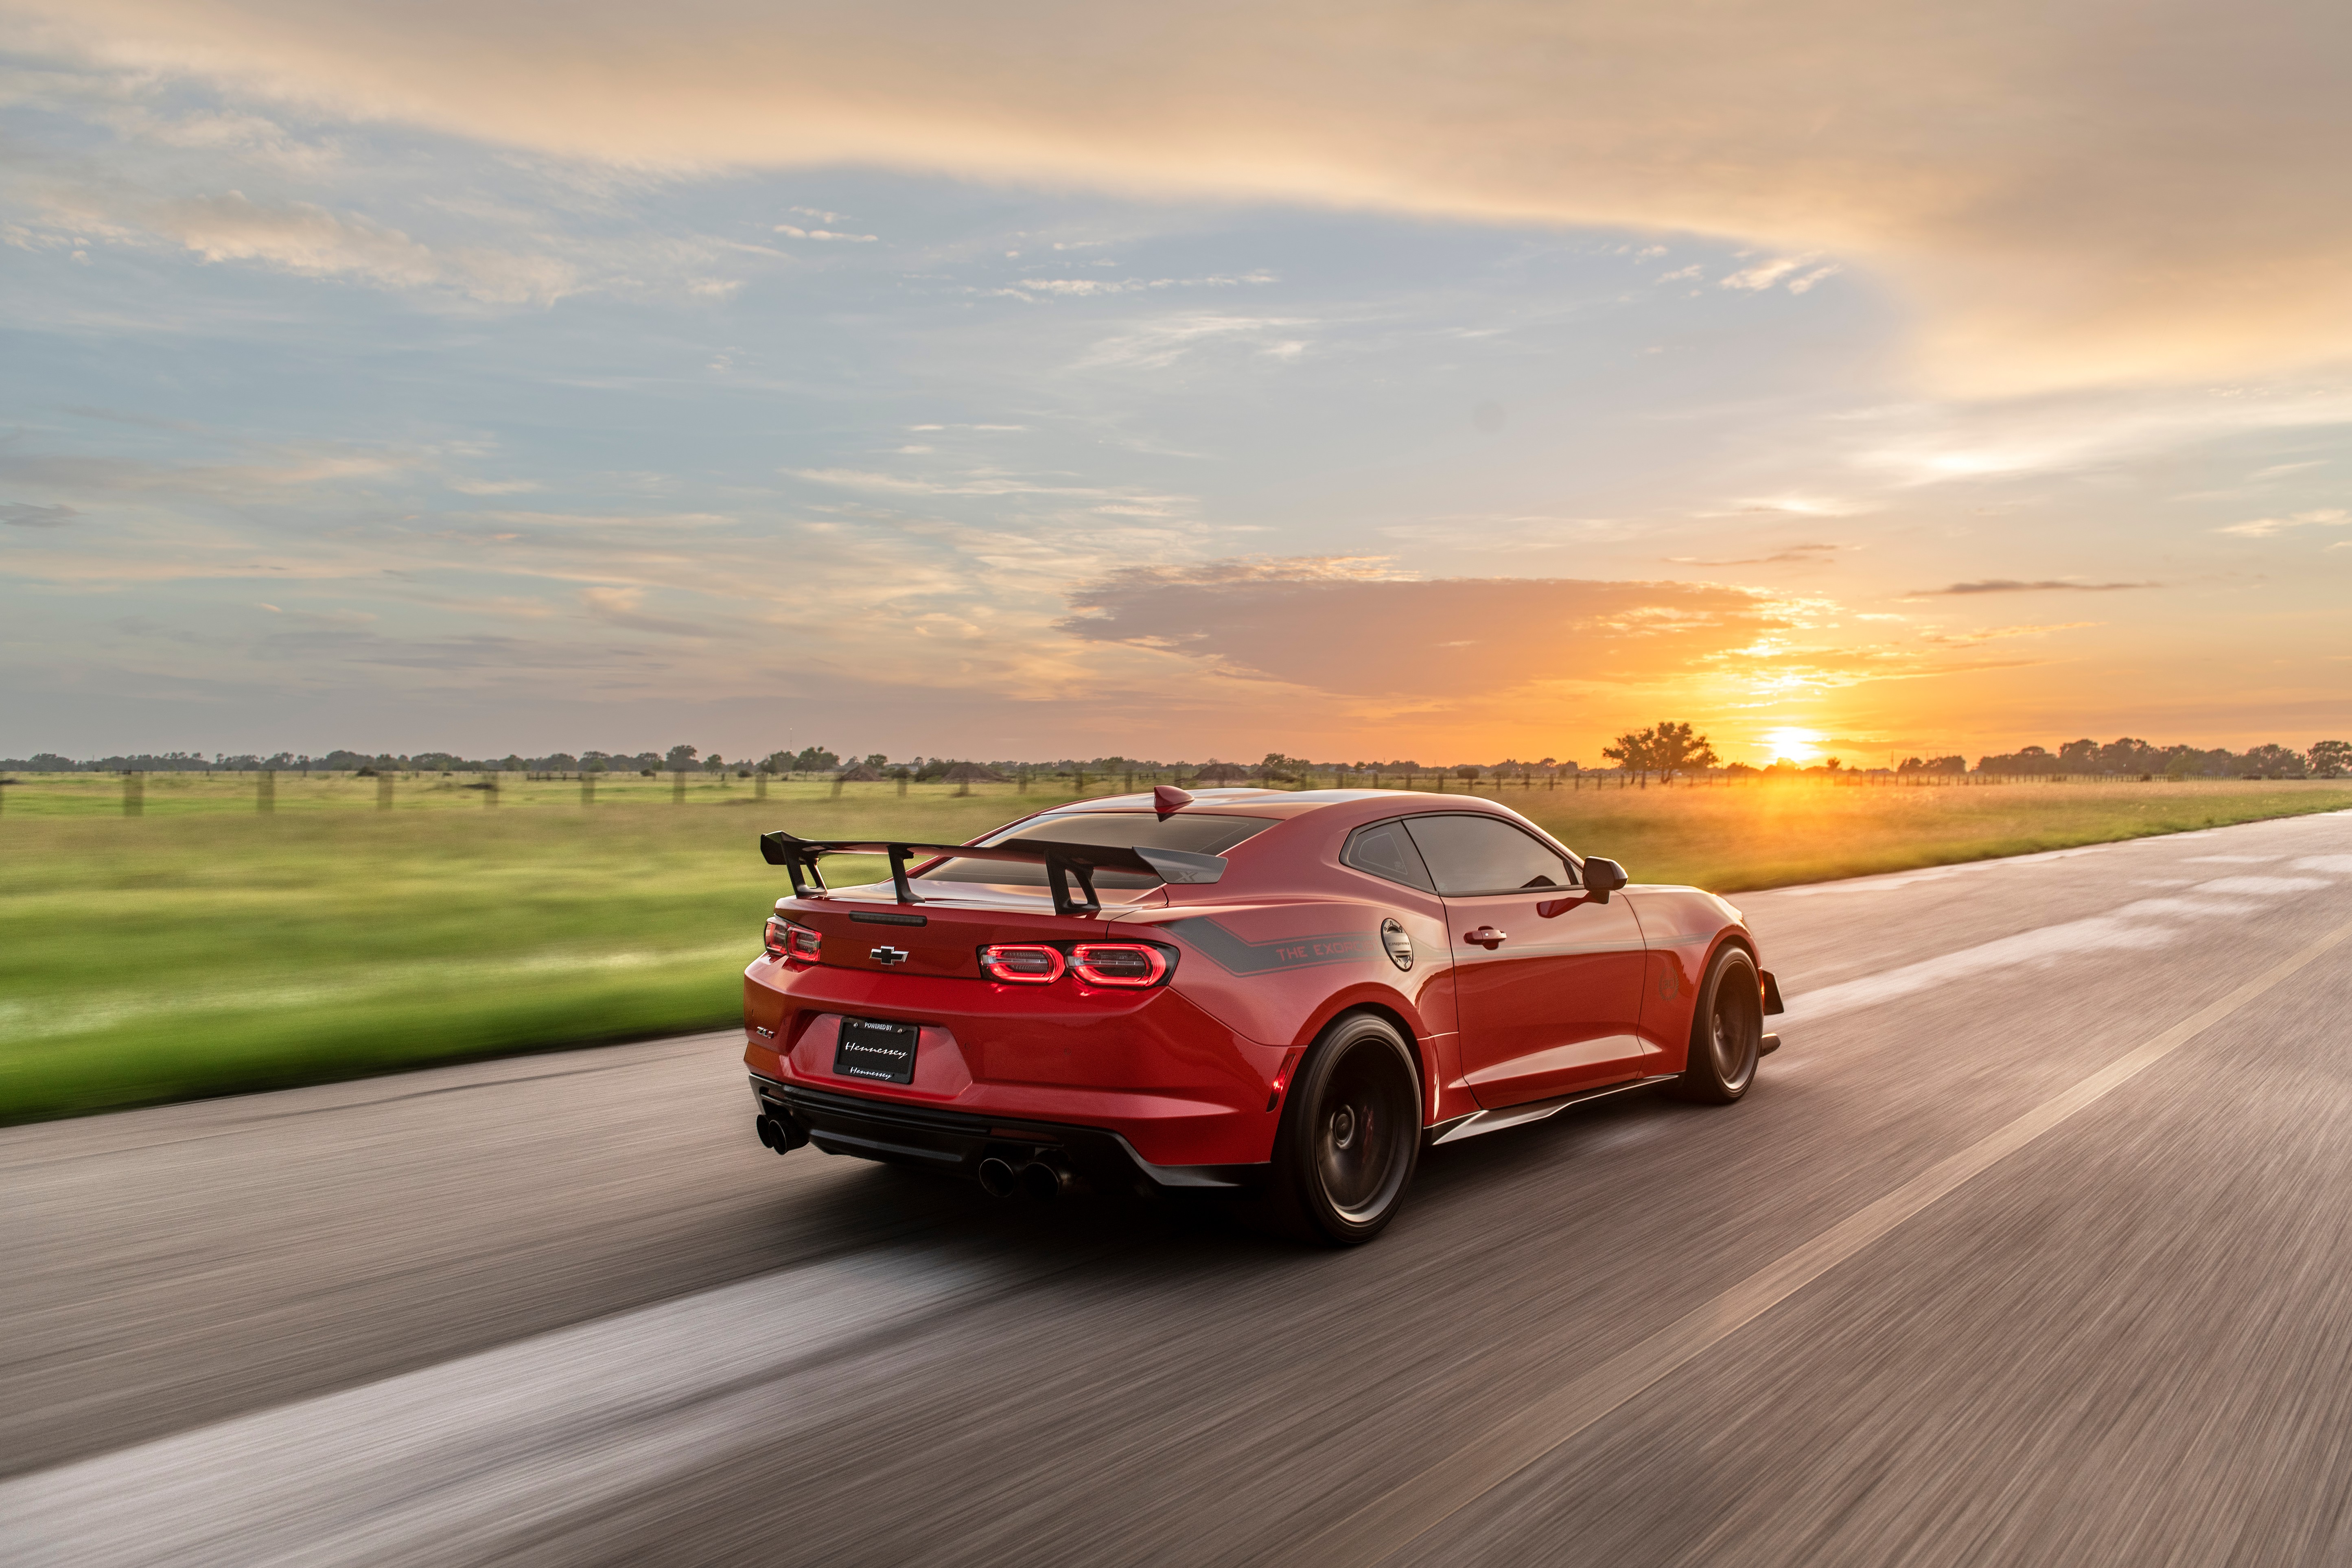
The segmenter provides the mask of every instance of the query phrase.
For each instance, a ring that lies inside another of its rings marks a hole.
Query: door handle
[[[1489,925],[1464,933],[1464,942],[1481,945],[1490,952],[1496,950],[1507,938],[1507,933],[1497,930]]]

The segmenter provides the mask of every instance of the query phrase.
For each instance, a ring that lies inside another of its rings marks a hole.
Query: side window
[[[1465,895],[1580,885],[1575,870],[1560,855],[1516,826],[1497,818],[1463,813],[1418,816],[1409,819],[1410,832],[1442,895]]]
[[[1340,855],[1341,863],[1371,875],[1427,891],[1435,890],[1428,872],[1402,821],[1391,821],[1358,830],[1349,837]]]

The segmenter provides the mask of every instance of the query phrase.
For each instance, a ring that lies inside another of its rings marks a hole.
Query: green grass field
[[[1002,785],[918,786],[780,784],[758,800],[750,781],[698,779],[677,805],[668,778],[605,781],[586,810],[575,782],[508,784],[490,805],[458,777],[395,780],[392,810],[379,810],[375,780],[278,774],[267,815],[252,778],[150,775],[138,817],[122,816],[122,781],[104,775],[34,775],[0,791],[0,1121],[376,1073],[431,1062],[722,1026],[737,1014],[739,973],[784,876],[758,858],[754,832],[781,825],[816,837],[890,833],[953,842],[1067,795]],[[1981,787],[1836,786],[1776,782],[1718,786],[1507,790],[1500,795],[1578,848],[1620,858],[1638,880],[1692,881],[1727,891],[2057,847],[2351,805],[2352,783],[2026,784]]]

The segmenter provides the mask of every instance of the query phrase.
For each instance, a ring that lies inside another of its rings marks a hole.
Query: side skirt
[[[1427,1128],[1424,1136],[1427,1146],[1449,1143],[1486,1133],[1544,1121],[1575,1105],[1643,1088],[1674,1081],[1678,1075],[1659,1075],[1641,1078],[1545,1100],[1474,1113]]]

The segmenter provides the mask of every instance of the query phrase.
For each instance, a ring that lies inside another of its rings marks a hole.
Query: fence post
[[[768,773],[764,771],[759,771],[754,773],[755,800],[765,800],[767,794]]]
[[[845,782],[843,776],[837,773],[833,779],[831,793],[831,799],[838,800],[841,796]]]
[[[274,770],[265,770],[260,771],[257,778],[257,811],[263,813],[274,813]]]
[[[122,815],[128,817],[141,816],[143,812],[143,775],[133,771],[125,773],[123,788]]]
[[[908,773],[902,770],[898,774],[897,780],[897,795],[902,798],[908,795]]]
[[[686,775],[682,769],[673,773],[674,784],[673,789],[673,804],[684,804],[686,796]]]
[[[389,771],[377,773],[376,783],[377,808],[381,810],[392,810],[394,805],[394,775]]]
[[[581,790],[581,805],[584,807],[593,806],[594,801],[595,773],[583,770],[580,775]]]

